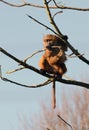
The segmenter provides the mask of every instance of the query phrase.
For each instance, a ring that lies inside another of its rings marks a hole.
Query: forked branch
[[[23,87],[30,88],[35,88],[42,87],[51,83],[52,81],[53,83],[53,78],[50,78],[46,81],[40,84],[36,85],[28,85],[17,82],[4,77],[0,76],[0,78],[4,81],[12,83]]]
[[[44,0],[44,3],[46,7],[46,9],[50,23],[52,24],[57,34],[59,34],[60,38],[62,37],[62,33],[60,31],[53,18],[52,17],[51,12],[49,8],[48,3],[46,0]]]
[[[16,7],[20,7],[29,6],[37,8],[43,8],[44,10],[45,7],[46,6],[34,4],[26,2],[25,2],[21,4],[13,4],[4,0],[0,0],[0,2],[1,2],[9,6]],[[89,11],[89,8],[83,8],[73,7],[61,5],[56,4],[53,6],[49,6],[50,9],[59,9],[57,8],[65,10],[64,9],[70,10],[83,11]]]
[[[64,41],[73,53],[74,54],[81,60],[87,64],[89,65],[89,60],[87,59],[82,55],[78,52],[79,51],[75,49],[69,42],[64,40],[65,39],[59,38],[62,39]],[[54,31],[54,30],[40,22],[36,19],[33,17],[29,15],[26,15],[37,23],[48,29],[58,36],[60,37],[60,35]]]
[[[40,72],[41,71],[36,68],[20,60],[14,56],[7,52],[7,51],[0,47],[0,51],[4,54],[12,59],[18,63],[26,68],[27,68],[35,72],[48,78],[50,79],[48,80],[53,79],[54,77],[48,74],[44,74]],[[78,81],[70,80],[60,79],[60,81],[57,77],[55,80],[56,81],[66,84],[76,85],[79,86],[89,89],[89,84],[87,83],[82,82]],[[6,82],[6,78],[3,78],[1,75],[0,77],[1,79],[5,79]],[[7,80],[8,82],[10,81],[8,80]],[[49,81],[51,82],[53,80]],[[14,82],[13,80],[12,84]],[[19,83],[18,85],[20,85]],[[45,85],[47,85],[46,83]]]
[[[49,8],[47,0],[44,0],[44,4],[45,3],[48,16],[50,22],[53,26],[56,31],[56,32],[58,36],[58,38],[59,36],[61,40],[66,44],[67,44],[67,45],[73,53],[74,54],[77,56],[78,56],[78,58],[84,62],[89,65],[89,60],[87,60],[84,56],[83,58],[83,54],[82,56],[78,51],[78,50],[75,49],[68,41],[64,39],[64,35],[62,34],[60,30],[57,26],[54,20],[53,19],[52,14],[51,16],[51,12]]]

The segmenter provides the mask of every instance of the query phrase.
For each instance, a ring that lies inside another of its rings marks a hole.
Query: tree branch
[[[36,19],[30,15],[27,14],[27,16],[37,23],[46,28],[53,32],[54,34],[58,35],[55,31],[44,24],[40,22]]]
[[[45,8],[45,6],[35,4],[27,3],[27,2],[17,5],[19,4],[14,4],[7,2],[3,0],[0,0],[0,2],[1,2],[7,5],[14,7],[20,7],[29,6],[37,8]],[[56,6],[49,6],[50,9],[59,9],[57,8],[62,9],[72,10],[81,11],[89,11],[89,8],[79,8],[67,6],[62,5],[58,5]]]
[[[56,24],[52,17],[51,13],[49,9],[48,4],[46,0],[44,0],[44,2],[46,6],[47,13],[49,18],[50,23],[51,23],[56,31],[59,38],[66,44],[67,44],[67,45],[70,49],[78,58],[84,62],[89,65],[89,60],[88,60],[79,53],[78,50],[75,49],[68,41],[63,38],[64,36],[59,29]]]
[[[3,81],[9,82],[23,87],[30,88],[35,88],[42,87],[51,83],[52,81],[53,83],[53,79],[51,79],[51,78],[46,81],[46,82],[36,85],[28,85],[19,83],[15,81],[13,81],[9,79],[4,77],[0,77]]]
[[[14,56],[7,52],[7,51],[0,47],[0,51],[4,54],[6,55],[18,63],[26,68],[30,69],[40,74],[42,73],[39,71],[39,70],[32,66],[20,60]]]
[[[4,54],[12,59],[18,63],[26,68],[30,69],[30,70],[34,71],[39,74],[51,79],[55,78],[54,77],[48,74],[44,74],[40,72],[41,71],[32,66],[20,60],[6,51],[2,48],[0,46],[0,51]],[[89,84],[88,83],[84,83],[79,81],[70,80],[60,79],[60,80],[57,78],[54,80],[65,84],[75,85],[83,87],[89,89]],[[2,76],[1,75],[1,77],[2,77]],[[14,81],[13,80],[13,82],[14,82]],[[20,84],[19,83],[19,85],[20,85]]]
[[[76,56],[78,56],[79,59],[81,59],[84,62],[87,63],[89,65],[89,60],[88,60],[79,53],[78,50],[74,49],[74,47],[69,42],[64,40],[64,39],[62,39],[68,46]],[[37,20],[31,16],[29,15],[27,15],[28,17],[35,21],[35,22],[39,23],[41,25],[52,31],[52,32],[59,36],[59,34],[58,34],[53,30],[47,26]],[[1,2],[3,2],[2,0]],[[51,17],[51,19],[53,18]],[[49,14],[50,14],[50,13]],[[50,15],[49,16],[50,16]],[[60,31],[59,31],[60,32]],[[61,34],[62,35],[62,34]],[[79,56],[80,55],[80,56]]]
[[[66,121],[58,114],[57,115],[59,119],[60,119],[67,125],[72,129],[70,130],[73,130],[73,127]]]
[[[28,59],[32,58],[33,56],[40,52],[42,52],[46,50],[44,49],[37,51],[32,54],[24,59],[22,61],[26,63]],[[14,72],[19,71],[23,69],[25,69],[25,67],[23,66],[20,67],[13,70],[10,70],[5,73],[10,74]]]
[[[7,71],[6,74],[10,74],[21,70],[26,68],[24,66],[20,66],[22,67],[16,68],[17,69]]]
[[[58,80],[55,81],[59,81],[59,82],[71,85],[75,85],[83,87],[89,89],[89,83],[79,82],[81,81],[70,80],[60,79],[60,81]]]
[[[76,58],[78,58],[84,62],[89,65],[89,60],[87,59],[82,55],[78,52],[79,51],[75,49],[68,41],[64,41],[73,53],[74,54],[78,57]]]
[[[50,23],[52,24],[56,32],[56,34],[57,32],[59,36],[62,37],[62,34],[56,24],[52,17],[48,4],[49,3],[45,0],[44,1],[44,3],[46,7],[46,9]]]
[[[37,51],[32,54],[24,59],[23,62],[27,62],[27,60],[31,58],[38,53],[41,52],[45,51],[45,49],[44,49]]]

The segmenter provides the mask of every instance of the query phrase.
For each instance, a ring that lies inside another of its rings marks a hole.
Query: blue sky
[[[28,7],[16,8],[8,6],[2,3],[0,3],[0,46],[18,58],[23,59],[34,52],[43,48],[42,41],[43,36],[48,33],[52,33],[50,31],[45,29],[45,28],[34,22],[25,15],[29,14],[45,24],[46,24],[51,27],[48,20],[47,21],[47,16],[44,9],[36,9],[32,7]],[[18,118],[18,113],[19,115],[26,114],[30,119],[30,116],[34,115],[34,113],[39,112],[41,102],[48,100],[49,103],[51,100],[51,84],[42,88],[32,89],[25,88],[5,82],[4,82],[0,80],[0,129],[4,130],[11,129],[17,130],[18,128],[19,123]],[[55,20],[58,26],[62,33],[68,35],[69,39],[69,41],[75,48],[79,50],[80,53],[84,53],[86,58],[89,59],[89,12],[84,12],[74,11],[64,10],[62,14],[55,16]],[[0,53],[0,65],[2,65],[2,68],[3,76],[13,80],[20,81],[21,83],[25,83],[30,85],[33,84],[38,84],[47,79],[42,76],[36,74],[30,70],[25,70],[9,75],[6,74],[6,71],[11,70],[18,67],[18,64],[6,56],[4,54]],[[69,59],[66,63],[68,70],[69,71],[65,74],[68,76],[74,79],[80,80],[82,78],[80,77],[85,78],[85,82],[87,81],[86,76],[88,76],[89,70],[89,69],[88,65],[82,62],[79,59],[75,58],[73,59]],[[63,0],[63,4],[71,6],[80,7],[89,7],[89,0],[83,1],[85,0],[73,0],[75,1],[69,0]],[[56,85],[61,87],[57,87],[57,101],[59,101],[62,88],[64,86],[67,91],[69,91],[75,87],[75,86],[64,85],[64,84],[59,83]],[[35,55],[32,59],[30,59],[28,63],[38,68],[38,62],[42,54],[42,53]],[[16,0],[7,0],[10,2],[16,2]],[[31,2],[34,4],[36,0],[35,0]],[[22,0],[17,1],[20,3],[21,1]],[[41,3],[40,1],[35,3]]]

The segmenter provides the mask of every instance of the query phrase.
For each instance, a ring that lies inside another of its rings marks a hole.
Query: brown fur
[[[64,42],[60,40],[57,36],[50,34],[49,34],[45,36],[43,40],[44,44],[44,48],[46,48],[46,50],[42,57],[41,58],[39,62],[40,69],[41,69],[47,72],[52,74],[56,74],[58,73],[62,76],[67,70],[67,69],[64,63],[66,60],[65,51],[67,50],[67,46],[63,43]],[[46,47],[48,46],[53,46],[51,47],[57,46],[59,46],[52,49],[47,49]],[[60,47],[61,47],[61,49],[57,48]]]
[[[45,52],[42,56],[39,62],[39,66],[42,72],[46,72],[54,75],[55,76],[59,76],[60,79],[62,76],[67,70],[66,66],[64,62],[68,59],[66,59],[65,51],[67,51],[67,47],[66,45],[61,39],[54,35],[50,34],[49,34],[45,36],[44,35],[43,42],[45,50]],[[53,81],[52,94],[52,105],[54,109],[56,107],[56,103],[55,88],[55,81]]]

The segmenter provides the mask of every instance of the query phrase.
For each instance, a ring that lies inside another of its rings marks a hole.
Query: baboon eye
[[[53,40],[51,39],[45,39],[44,42],[51,42]]]

